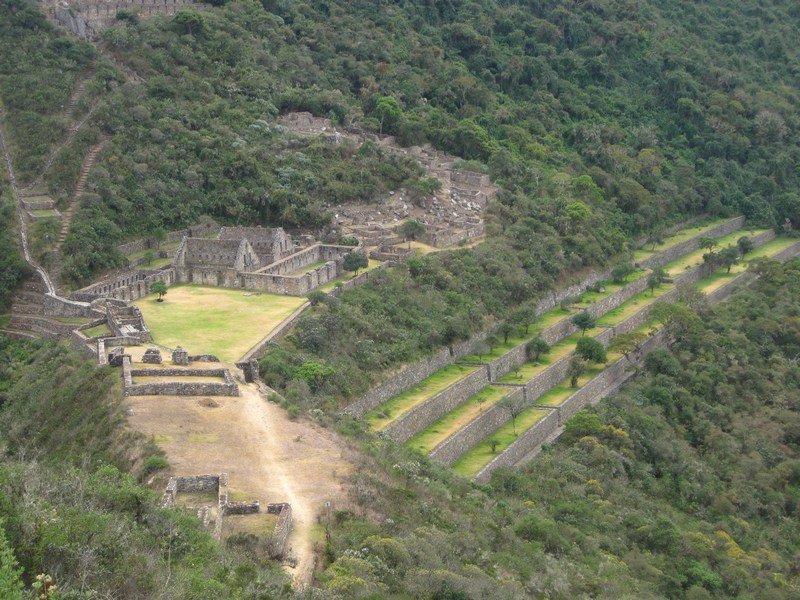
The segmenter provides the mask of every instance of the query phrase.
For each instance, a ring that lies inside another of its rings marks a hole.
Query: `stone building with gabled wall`
[[[177,282],[222,287],[242,287],[238,275],[242,272],[250,272],[259,269],[262,263],[258,255],[247,239],[210,239],[185,237],[178,249],[173,264],[175,269]]]
[[[247,240],[258,255],[262,265],[267,265],[287,257],[296,251],[295,246],[291,238],[281,227],[273,228],[258,227],[222,227],[219,236],[220,240]]]

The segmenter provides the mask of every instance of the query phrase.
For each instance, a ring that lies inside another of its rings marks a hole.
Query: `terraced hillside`
[[[642,298],[634,298],[630,302],[638,302],[642,308],[626,320],[608,319],[618,325],[628,321],[634,325],[627,333],[638,334],[641,338],[638,347],[627,356],[617,351],[609,352],[606,363],[591,365],[573,386],[568,376],[538,398],[516,417],[516,426],[508,421],[469,451],[460,456],[452,466],[457,473],[485,482],[494,468],[516,463],[503,460],[503,454],[526,435],[531,438],[526,445],[535,447],[525,455],[530,455],[544,441],[559,433],[561,429],[550,429],[548,435],[537,435],[532,430],[548,418],[561,425],[586,403],[595,402],[614,390],[626,380],[648,352],[666,342],[661,325],[650,314],[648,308],[658,301],[647,302]],[[718,293],[728,284],[732,287],[740,281],[746,282],[750,274],[745,272],[748,264],[759,258],[774,258],[782,260],[800,253],[800,242],[795,238],[775,238],[745,254],[729,273],[725,267],[714,270],[699,269],[700,277],[690,285],[712,300],[721,300],[728,295]],[[676,299],[678,291],[674,284],[663,284],[654,298]],[[768,238],[762,234],[760,240]]]
[[[649,314],[650,308],[660,301],[675,299],[680,284],[692,284],[716,270],[703,290],[711,290],[712,285],[722,286],[745,269],[745,262],[760,256],[771,256],[791,246],[795,242],[788,238],[774,239],[774,233],[768,230],[745,230],[740,221],[737,226],[721,231],[712,224],[684,228],[660,243],[638,250],[636,256],[638,269],[622,282],[601,284],[572,302],[547,311],[526,335],[520,330],[493,346],[461,357],[456,363],[437,371],[413,387],[366,413],[365,419],[374,431],[380,431],[442,463],[451,465],[460,474],[472,477],[515,442],[518,437],[547,419],[555,418],[559,424],[569,415],[562,414],[562,405],[589,382],[613,366],[615,377],[627,366],[626,356],[617,351],[609,352],[605,363],[592,365],[573,382],[567,374],[579,340],[584,336],[594,337],[605,347],[623,332],[640,340],[638,352],[646,339],[651,346],[658,328]],[[710,250],[699,245],[710,237],[715,238],[711,250],[735,247],[741,238],[748,237],[753,248],[738,264],[718,269],[711,259],[719,254],[704,257]],[[579,333],[571,319],[581,312],[586,312],[596,319],[594,327]],[[537,337],[543,338],[551,348],[545,353],[531,358],[529,343]],[[664,280],[651,283],[654,268],[658,270]]]

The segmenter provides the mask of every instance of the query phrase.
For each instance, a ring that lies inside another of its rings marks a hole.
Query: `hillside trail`
[[[167,455],[170,475],[189,475],[224,472],[228,474],[229,488],[238,498],[268,502],[289,502],[292,507],[294,528],[288,542],[290,558],[294,564],[285,567],[293,577],[296,588],[302,589],[312,582],[317,558],[317,545],[324,543],[324,534],[316,519],[330,506],[340,508],[348,503],[347,482],[357,463],[355,452],[335,433],[303,419],[291,420],[285,410],[267,399],[268,387],[239,381],[240,396],[211,398],[166,396],[128,397],[128,403],[133,413],[128,419],[131,426],[148,436],[152,436]]]

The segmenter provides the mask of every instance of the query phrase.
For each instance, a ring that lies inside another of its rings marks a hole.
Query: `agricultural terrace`
[[[707,232],[714,227],[730,219],[727,218],[717,218],[692,227],[682,229],[675,233],[662,239],[661,242],[654,246],[651,244],[646,244],[641,248],[635,251],[634,256],[634,261],[639,262],[657,253],[662,252],[678,244],[689,240],[697,236],[700,236]]]
[[[211,353],[226,361],[236,361],[263,338],[277,325],[305,302],[305,298],[212,287],[182,285],[169,288],[163,303],[157,302],[155,294],[145,297],[134,303],[139,307],[156,343],[169,348],[183,346],[193,354]]]
[[[602,365],[592,364],[578,380],[574,388],[567,377],[540,397],[516,418],[516,423],[509,421],[456,461],[453,466],[454,471],[467,477],[472,477],[521,435],[546,416],[547,409],[555,409],[609,366],[624,358],[621,354],[609,351],[606,363]],[[747,264],[758,258],[773,256],[798,242],[797,239],[780,237],[748,253],[729,272],[723,268],[695,284],[696,288],[705,293],[713,291],[731,280],[747,268]],[[616,309],[603,316],[597,323],[602,327],[612,327],[654,301],[672,288],[674,284],[661,284],[652,294],[648,291],[634,297]],[[527,371],[533,373],[523,379],[521,374],[527,367],[527,363],[520,371],[520,379],[526,381],[553,362],[553,358],[545,355]],[[736,242],[742,234],[741,230],[721,239],[718,245],[719,250]],[[651,336],[659,327],[656,322],[650,321],[634,331]],[[668,265],[668,273],[672,268],[676,274],[685,270],[685,257]],[[550,351],[558,351],[560,357],[570,350],[565,350],[566,343],[577,336],[573,335],[553,347]],[[509,375],[500,381],[522,382]],[[427,430],[416,437],[426,440]],[[762,231],[754,231],[747,235],[757,235]],[[445,422],[450,415],[446,415],[439,423]],[[574,341],[569,348],[574,351]]]

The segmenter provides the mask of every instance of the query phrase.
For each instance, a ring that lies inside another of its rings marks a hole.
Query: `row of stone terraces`
[[[618,335],[648,326],[649,307],[654,303],[672,297],[677,293],[676,279],[694,283],[705,270],[699,242],[700,237],[717,237],[720,245],[733,244],[744,234],[740,219],[687,230],[693,235],[679,231],[664,242],[657,252],[637,251],[637,259],[649,268],[666,267],[670,279],[656,289],[647,292],[647,270],[639,270],[623,285],[609,284],[585,295],[566,310],[557,307],[543,314],[528,334],[512,335],[510,340],[490,352],[485,350],[479,355],[463,356],[458,362],[433,374],[413,387],[366,413],[364,417],[372,428],[430,455],[435,460],[452,466],[463,475],[473,477],[517,438],[553,412],[561,420],[561,405],[571,394],[570,386],[562,383],[580,334],[570,320],[576,313],[585,311],[598,319],[596,329],[586,332],[606,346]],[[773,231],[747,232],[761,253],[784,250],[793,241],[775,240]],[[529,360],[524,346],[537,335],[541,335],[552,348],[539,360]],[[520,413],[510,418],[515,403]],[[560,385],[558,393],[550,392]]]

